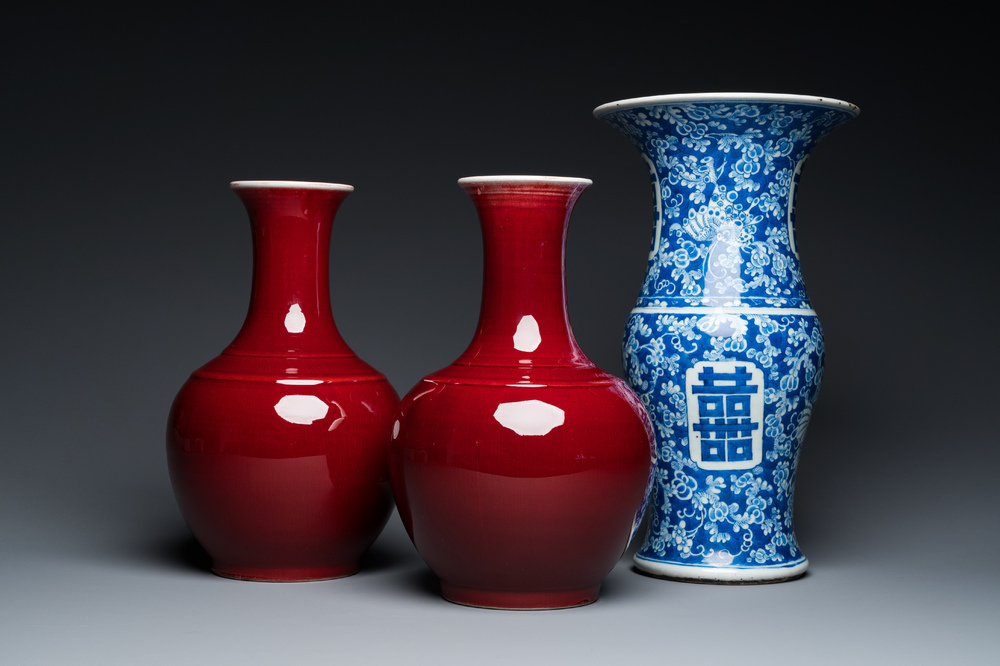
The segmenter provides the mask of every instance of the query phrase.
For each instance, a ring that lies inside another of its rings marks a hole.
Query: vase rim
[[[279,180],[240,180],[231,182],[230,186],[232,190],[247,189],[276,188],[293,189],[306,189],[332,191],[353,192],[354,188],[353,186],[345,184],[322,182]]]
[[[860,108],[856,105],[835,98],[785,93],[758,93],[721,92],[717,93],[686,93],[649,96],[630,98],[602,104],[594,109],[593,114],[598,118],[618,110],[657,105],[697,102],[733,102],[805,104],[839,109],[851,113],[854,117],[860,114]]]
[[[501,184],[505,183],[518,184],[540,183],[562,184],[582,186],[589,186],[594,183],[591,179],[579,177],[526,175],[489,175],[487,176],[473,176],[460,178],[457,182],[460,186],[486,184]]]

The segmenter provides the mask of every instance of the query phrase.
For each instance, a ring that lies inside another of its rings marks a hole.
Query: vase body
[[[799,451],[819,389],[824,359],[823,335],[803,285],[794,230],[794,196],[801,168],[811,148],[830,131],[857,115],[857,108],[841,101],[792,95],[746,94],[701,94],[632,99],[599,106],[594,115],[624,132],[639,149],[650,171],[655,197],[655,225],[645,280],[624,332],[623,359],[629,382],[646,404],[657,434],[657,464],[648,531],[634,562],[641,572],[668,578],[723,583],[777,582],[802,576],[809,564],[797,545],[793,527],[792,500]]]
[[[450,366],[422,379],[400,403],[389,455],[393,488],[402,521],[418,551],[441,582],[442,595],[452,602],[489,608],[532,609],[571,607],[596,601],[601,582],[627,548],[648,495],[653,445],[651,425],[639,400],[623,381],[596,368],[579,349],[570,329],[565,300],[564,241],[571,207],[590,180],[569,178],[500,176],[462,179],[458,183],[471,195],[479,212],[485,247],[483,299],[478,329],[467,351]]]
[[[327,579],[356,573],[360,557],[380,533],[392,509],[387,463],[387,441],[398,397],[384,377],[358,358],[339,335],[330,309],[328,271],[331,228],[337,208],[353,188],[343,185],[281,181],[240,181],[231,185],[248,210],[253,234],[254,260],[252,295],[247,319],[237,337],[218,357],[194,372],[177,395],[168,420],[167,450],[171,481],[182,513],[190,529],[212,559],[213,572],[230,578],[279,581]]]

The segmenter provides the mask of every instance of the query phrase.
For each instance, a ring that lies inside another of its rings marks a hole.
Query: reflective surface
[[[236,340],[217,358],[193,373],[175,400],[168,425],[167,448],[171,479],[180,508],[193,533],[212,558],[214,572],[227,577],[262,580],[306,580],[347,576],[357,571],[359,558],[382,530],[392,507],[386,464],[386,447],[397,397],[385,378],[356,357],[337,332],[330,309],[327,276],[330,233],[335,210],[352,188],[324,183],[234,183],[250,214],[254,235],[254,271],[250,313]]]
[[[457,603],[496,608],[560,608],[595,602],[602,580],[617,562],[629,542],[644,503],[651,473],[652,429],[640,402],[623,381],[596,368],[581,351],[570,330],[565,303],[563,245],[570,208],[589,181],[576,179],[498,177],[460,180],[478,207],[484,236],[485,266],[482,308],[477,333],[465,353],[452,365],[421,380],[402,401],[393,430],[390,460],[393,488],[402,521],[418,551],[441,581],[442,596]]]
[[[787,581],[804,574],[809,563],[797,544],[793,523],[793,495],[801,447],[823,376],[824,342],[819,322],[806,294],[794,234],[794,194],[802,167],[813,146],[831,131],[857,115],[857,107],[837,100],[790,95],[728,93],[668,96],[625,100],[598,107],[596,115],[622,131],[638,148],[649,169],[655,197],[653,240],[644,283],[625,329],[623,355],[627,377],[657,422],[657,469],[648,533],[634,560],[637,568],[650,575],[703,582],[748,583]]]

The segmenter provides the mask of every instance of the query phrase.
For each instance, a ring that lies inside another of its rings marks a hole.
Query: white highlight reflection
[[[565,420],[565,413],[562,409],[538,400],[523,401],[500,404],[494,414],[495,420],[505,427],[522,436],[536,436],[545,435],[555,428],[564,424]]]
[[[308,425],[318,420],[325,418],[329,410],[329,406],[316,396],[308,395],[285,395],[274,407],[276,413],[282,418],[290,423]]]
[[[725,550],[721,550],[710,554],[703,557],[703,563],[712,566],[729,566],[734,559],[734,555]]]
[[[336,429],[346,418],[346,412],[335,400],[330,403],[338,409],[340,413],[339,417],[335,418],[328,429],[328,431],[332,431]]]
[[[538,324],[533,316],[528,315],[521,318],[519,322],[515,333],[513,337],[514,347],[517,351],[532,352],[536,350],[540,344],[541,340],[540,332]]]
[[[284,379],[280,380],[276,380],[278,384],[289,385],[315,385],[322,384],[324,380],[310,379]]]
[[[284,321],[284,326],[289,333],[301,333],[304,329],[306,320],[301,308],[298,304],[293,304],[286,315]]]

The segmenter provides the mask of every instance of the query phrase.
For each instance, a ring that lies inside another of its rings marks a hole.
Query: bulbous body
[[[857,115],[857,108],[841,101],[790,95],[746,94],[702,94],[641,98],[602,105],[594,113],[626,134],[640,150],[650,170],[656,200],[656,221],[646,278],[624,333],[623,358],[628,380],[648,408],[657,433],[657,466],[648,534],[634,561],[644,573],[683,580],[741,583],[782,581],[803,575],[809,563],[797,546],[793,527],[792,500],[799,451],[820,386],[824,348],[821,328],[804,289],[794,234],[794,194],[801,168],[812,147],[827,133]]]
[[[254,277],[249,315],[239,335],[221,355],[193,373],[174,401],[168,422],[167,451],[172,485],[185,520],[212,560],[213,572],[226,577],[256,580],[316,580],[356,573],[359,559],[384,527],[392,508],[387,466],[387,440],[398,397],[385,378],[353,354],[336,330],[329,305],[328,264],[330,236],[334,213],[353,188],[341,185],[276,181],[245,181],[232,184],[249,211],[254,235]]]
[[[402,399],[393,431],[390,459],[393,488],[402,521],[421,556],[441,581],[442,596],[457,603],[494,608],[561,608],[596,601],[601,582],[626,549],[647,498],[652,456],[652,428],[639,400],[623,381],[596,368],[583,354],[572,336],[566,312],[563,264],[565,232],[571,206],[590,180],[536,177],[486,177],[459,180],[479,208],[485,246],[484,295],[478,330],[468,349],[454,364],[423,379]]]

